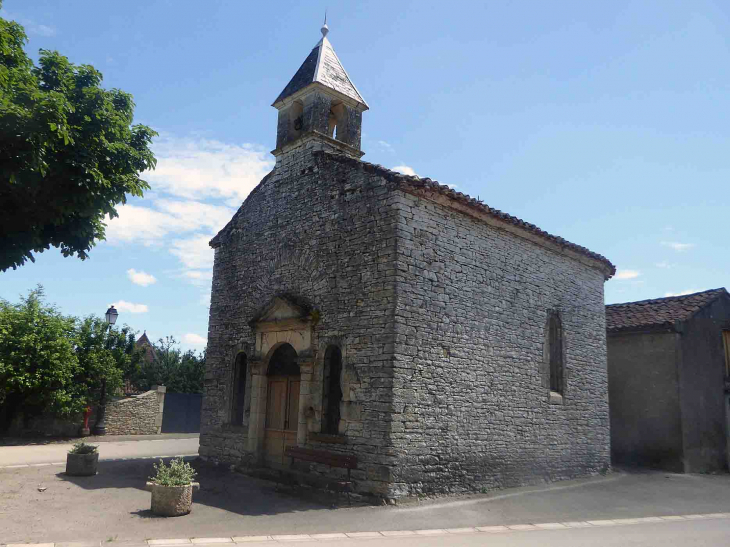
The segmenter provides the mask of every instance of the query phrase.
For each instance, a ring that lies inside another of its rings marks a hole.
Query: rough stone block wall
[[[603,273],[578,261],[421,197],[398,192],[396,331],[392,440],[397,449],[396,489],[404,494],[470,491],[576,477],[606,470],[610,463],[610,451]],[[562,404],[551,404],[549,385],[544,384],[546,325],[549,310],[558,310],[563,325],[565,382]]]
[[[398,182],[372,166],[336,161],[317,151],[323,143],[312,141],[277,158],[277,166],[249,196],[228,227],[217,237],[210,312],[207,363],[201,432],[200,456],[233,464],[256,465],[258,456],[248,452],[248,428],[230,425],[233,369],[237,352],[252,353],[256,341],[248,321],[277,294],[290,293],[309,301],[320,317],[313,334],[316,353],[313,388],[314,414],[308,426],[312,435],[320,430],[323,356],[329,343],[341,346],[343,361],[342,443],[332,444],[309,434],[306,447],[357,454],[359,465],[352,475],[357,490],[393,498],[420,493],[462,492],[583,476],[605,470],[610,463],[603,273],[581,262],[436,203],[398,190]],[[560,405],[546,388],[545,335],[548,310],[559,312],[564,332],[565,388]],[[311,471],[337,477],[342,470],[307,465]]]
[[[134,435],[159,434],[161,430],[165,391],[164,385],[149,391],[142,394],[110,402],[106,407],[105,419],[107,435]]]
[[[210,314],[206,377],[201,426],[201,456],[236,464],[254,463],[257,455],[247,453],[248,429],[230,425],[234,357],[241,350],[251,355],[255,342],[249,320],[277,294],[289,293],[306,300],[320,313],[312,344],[316,351],[312,397],[314,413],[309,423],[310,433],[320,432],[324,353],[329,344],[341,345],[343,361],[343,397],[340,432],[346,439],[346,444],[330,444],[309,438],[307,447],[358,454],[360,464],[353,474],[358,489],[387,495],[395,459],[389,435],[393,375],[395,274],[395,228],[397,211],[390,206],[391,193],[387,182],[373,172],[359,171],[312,153],[321,143],[314,141],[279,158],[275,170],[249,195],[215,253]],[[320,470],[335,477],[341,470]]]

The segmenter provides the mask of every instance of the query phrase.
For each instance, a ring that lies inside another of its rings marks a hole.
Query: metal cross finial
[[[324,23],[322,27],[321,28],[321,32],[323,36],[325,38],[329,31],[329,29],[327,25],[327,10],[325,10],[325,14]]]

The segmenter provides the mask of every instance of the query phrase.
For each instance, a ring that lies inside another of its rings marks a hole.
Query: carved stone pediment
[[[294,297],[286,295],[281,295],[273,298],[263,307],[259,310],[249,322],[250,327],[258,330],[267,323],[298,322],[310,322],[312,309],[310,305]]]
[[[272,349],[282,343],[288,343],[292,345],[300,358],[312,356],[312,332],[315,321],[311,306],[295,297],[287,295],[281,295],[273,297],[270,302],[260,309],[248,323],[256,334],[256,341],[255,358],[264,359]]]

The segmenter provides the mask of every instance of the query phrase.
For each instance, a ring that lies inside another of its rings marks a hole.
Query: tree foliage
[[[135,348],[135,336],[129,327],[125,326],[121,329],[110,327],[102,318],[90,316],[78,322],[75,335],[75,343],[76,353],[79,363],[79,371],[74,381],[79,394],[86,394],[86,399],[90,402],[96,402],[96,398],[100,394],[103,380],[108,394],[116,393],[122,386],[123,380],[136,370],[143,354]]]
[[[40,287],[32,291],[17,304],[12,305],[5,301],[0,301],[0,399],[6,426],[19,409],[35,415],[47,410],[58,414],[67,414],[81,410],[87,405],[85,401],[77,399],[73,379],[81,372],[74,346],[75,319],[63,316],[56,308],[43,303],[43,291]]]
[[[75,65],[57,51],[40,50],[40,61],[36,67],[23,48],[28,39],[21,25],[0,18],[0,235],[0,271],[16,268],[51,246],[59,248],[64,256],[77,256],[84,260],[96,241],[105,238],[105,216],[118,217],[115,206],[126,202],[127,194],[141,197],[149,185],[138,176],[142,171],[154,168],[156,160],[149,147],[155,132],[145,125],[132,125],[134,105],[131,95],[118,89],[105,90],[101,86],[102,74],[90,65]]]
[[[139,371],[133,380],[140,389],[149,389],[155,385],[165,385],[168,392],[183,393],[202,393],[205,369],[205,351],[201,354],[191,351],[182,352],[177,341],[173,336],[168,336],[153,345],[152,359],[148,361],[143,360]]]
[[[121,384],[123,377],[138,366],[142,354],[134,347],[134,333],[127,327],[117,329],[109,326],[100,318],[91,316],[81,320],[71,316],[64,316],[54,307],[45,303],[43,288],[39,286],[15,305],[0,299],[0,417],[0,428],[5,429],[19,412],[28,418],[45,412],[67,417],[82,411],[99,400],[102,381],[106,383],[107,393],[113,393]]]

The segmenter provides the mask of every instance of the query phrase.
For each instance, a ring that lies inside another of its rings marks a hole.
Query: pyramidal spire
[[[272,106],[276,106],[282,101],[308,86],[314,83],[319,83],[363,105],[365,110],[369,107],[345,70],[327,37],[329,30],[325,13],[324,23],[320,30],[322,34],[321,40],[317,43],[288,84],[274,102]]]

